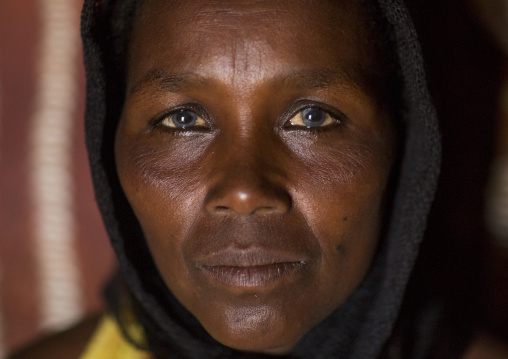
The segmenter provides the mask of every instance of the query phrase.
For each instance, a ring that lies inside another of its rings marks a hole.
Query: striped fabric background
[[[102,308],[100,296],[101,287],[114,266],[113,255],[108,242],[94,201],[84,145],[83,125],[84,97],[84,75],[81,57],[81,41],[79,37],[79,21],[81,0],[4,0],[0,14],[0,356],[45,332],[66,327],[88,313]]]

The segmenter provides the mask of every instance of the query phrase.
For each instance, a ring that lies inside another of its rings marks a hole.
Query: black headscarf
[[[325,320],[310,331],[289,356],[293,358],[327,358],[360,359],[379,358],[393,332],[426,225],[426,220],[435,191],[440,163],[440,141],[437,120],[427,90],[420,49],[412,22],[402,0],[378,0],[378,6],[391,30],[401,78],[401,108],[403,128],[400,161],[384,238],[368,274],[360,286],[350,298]],[[124,80],[119,72],[122,50],[110,45],[123,41],[119,38],[130,31],[124,27],[132,23],[133,9],[116,5],[114,0],[101,1],[85,0],[82,18],[82,31],[87,79],[86,140],[97,200],[110,238],[120,264],[120,272],[127,289],[123,292],[109,290],[110,309],[117,313],[122,327],[121,311],[126,298],[130,298],[139,320],[144,327],[150,348],[158,358],[235,358],[252,355],[242,354],[220,344],[209,336],[194,317],[175,299],[164,284],[147,249],[140,227],[122,191],[117,177],[113,151],[114,133],[122,105]],[[418,320],[417,334],[411,337],[413,351],[403,358],[424,358],[428,353],[438,311],[430,305],[425,320]],[[409,336],[401,334],[402,341]]]

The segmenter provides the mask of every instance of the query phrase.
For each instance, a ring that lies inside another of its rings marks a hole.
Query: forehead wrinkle
[[[261,0],[236,1],[236,4],[230,1],[218,0],[220,1],[208,1],[206,2],[207,6],[200,6],[195,13],[197,19],[203,19],[207,22],[211,21],[212,22],[221,24],[221,18],[225,17],[229,17],[234,20],[238,20],[242,21],[248,17],[260,19],[262,21],[272,18],[277,14],[284,13],[289,13],[286,7],[277,6],[273,7],[274,3]]]
[[[194,2],[188,2],[185,0],[174,0],[170,2],[161,0],[151,0],[152,3],[159,4],[165,7],[166,11],[173,13],[177,13],[180,20],[180,24],[184,26],[192,22],[196,32],[202,31],[206,34],[208,30],[202,30],[202,27],[206,27],[210,25],[227,30],[242,31],[251,33],[251,29],[246,30],[244,27],[246,21],[254,19],[260,24],[264,22],[268,22],[273,23],[273,20],[291,12],[287,6],[279,6],[275,2],[264,0],[246,0],[242,1],[208,0]],[[293,7],[302,1],[292,0],[291,5]],[[145,4],[151,2],[145,0]]]

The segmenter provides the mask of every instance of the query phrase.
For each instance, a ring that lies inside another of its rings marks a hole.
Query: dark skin
[[[367,272],[376,249],[383,213],[383,201],[394,155],[394,131],[388,111],[374,94],[378,84],[372,73],[374,50],[364,40],[367,31],[358,19],[361,9],[352,1],[329,2],[299,1],[201,1],[168,2],[147,0],[134,27],[129,53],[126,100],[116,137],[116,164],[122,187],[140,223],[156,264],[169,289],[215,339],[227,346],[241,350],[273,354],[287,354],[312,327],[324,319],[352,294]]]

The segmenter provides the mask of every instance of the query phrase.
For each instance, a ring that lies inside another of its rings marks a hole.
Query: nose
[[[229,159],[225,159],[214,171],[217,179],[208,192],[205,201],[205,208],[207,212],[214,215],[235,214],[244,216],[259,215],[281,215],[287,213],[291,207],[291,197],[281,182],[282,177],[280,171],[270,166],[260,158],[247,160],[245,156],[239,156],[232,154]]]

